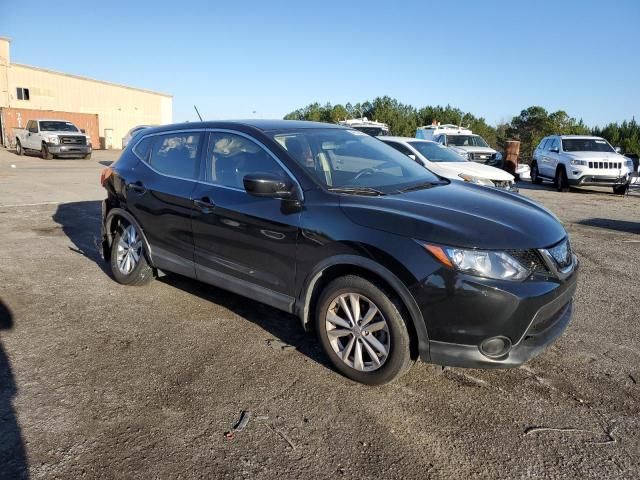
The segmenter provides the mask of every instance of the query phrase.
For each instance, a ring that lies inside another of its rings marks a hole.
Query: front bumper
[[[630,182],[629,174],[616,174],[602,175],[602,173],[593,173],[588,171],[586,172],[580,172],[576,173],[572,172],[568,175],[568,181],[570,185],[575,186],[619,186]]]
[[[63,145],[47,144],[50,153],[57,156],[84,156],[92,153],[92,145]]]
[[[472,277],[447,270],[432,275],[412,291],[425,320],[429,337],[427,347],[420,351],[421,358],[428,362],[447,366],[477,368],[512,368],[522,364],[541,353],[559,337],[570,322],[573,310],[573,296],[576,290],[579,265],[576,258],[572,271],[564,279],[556,278],[550,271],[548,276],[540,275],[523,282],[490,281]],[[482,353],[480,346],[483,342],[494,337],[507,338],[512,345],[506,354],[498,358],[490,357]]]

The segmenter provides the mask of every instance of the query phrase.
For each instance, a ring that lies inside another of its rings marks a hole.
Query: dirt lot
[[[583,265],[574,319],[564,336],[542,356],[520,369],[501,371],[451,369],[436,377],[433,367],[420,363],[397,383],[378,389],[354,384],[333,372],[311,335],[304,334],[295,318],[240,297],[179,277],[167,276],[141,288],[119,286],[107,274],[94,243],[99,234],[100,169],[116,157],[113,153],[96,152],[93,159],[44,161],[36,157],[19,157],[0,148],[0,410],[0,478],[298,478],[640,478],[640,194],[623,197],[583,190],[561,195],[547,187],[523,186],[523,193],[544,203],[565,223]],[[244,409],[253,412],[247,427],[230,441],[224,437]]]

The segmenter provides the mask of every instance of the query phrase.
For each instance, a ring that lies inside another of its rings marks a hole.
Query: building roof
[[[133,87],[126,85],[95,79],[88,77],[72,74],[57,71],[39,67],[24,64],[14,63],[12,61],[11,66],[14,66],[52,74],[59,75],[71,78],[98,83],[115,87],[128,89],[134,91],[147,93],[166,97],[173,98],[173,95],[155,91]]]

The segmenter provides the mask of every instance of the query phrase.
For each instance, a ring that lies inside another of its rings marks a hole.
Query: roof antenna
[[[195,104],[194,107],[194,108],[201,122],[203,121],[203,120]]]

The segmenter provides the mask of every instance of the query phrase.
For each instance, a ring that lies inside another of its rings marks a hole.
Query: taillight
[[[109,178],[111,177],[113,173],[113,169],[111,167],[107,167],[102,170],[100,178],[100,182],[103,187],[104,187]]]

